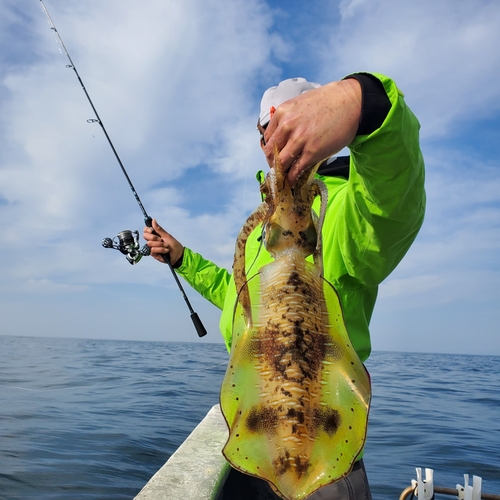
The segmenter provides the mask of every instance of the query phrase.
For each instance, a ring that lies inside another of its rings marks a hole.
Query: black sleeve
[[[345,179],[349,179],[350,160],[350,156],[342,156],[340,157],[331,157],[326,160],[322,163],[318,169],[317,173],[321,175],[335,177],[344,177]]]
[[[380,80],[372,75],[365,73],[358,73],[347,76],[343,79],[355,79],[360,83],[362,91],[362,106],[360,123],[356,135],[367,135],[378,129],[384,121],[391,107],[391,103]]]

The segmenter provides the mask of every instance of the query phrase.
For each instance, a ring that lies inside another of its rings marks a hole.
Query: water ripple
[[[222,344],[111,341],[70,339],[24,338],[1,336],[0,371],[0,465],[0,499],[16,500],[101,499],[131,499],[182,442],[218,399],[218,392],[228,357]],[[373,380],[373,398],[365,460],[375,500],[395,499],[415,475],[414,466],[431,467],[436,471],[436,484],[453,487],[457,483],[463,483],[463,473],[482,475],[484,491],[500,494],[500,418],[500,361],[499,357],[375,352],[366,363]]]

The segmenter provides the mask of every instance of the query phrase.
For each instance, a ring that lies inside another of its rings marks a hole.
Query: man
[[[392,80],[382,75],[359,73],[323,86],[310,83],[301,78],[286,80],[264,94],[258,128],[261,133],[261,146],[269,164],[273,163],[274,149],[277,145],[282,166],[292,184],[306,167],[325,159],[318,172],[318,177],[326,184],[328,191],[328,206],[322,231],[324,274],[326,279],[333,284],[339,295],[349,336],[356,351],[363,362],[369,357],[371,345],[368,327],[375,303],[378,286],[394,269],[412,244],[422,224],[425,210],[424,165],[419,145],[419,123],[404,101],[404,96]],[[229,350],[231,346],[231,329],[236,293],[233,280],[229,273],[184,247],[154,221],[153,228],[160,236],[155,236],[150,228],[145,228],[144,235],[153,256],[163,262],[161,255],[168,252],[175,268],[196,290],[222,310],[220,328]],[[356,500],[371,498],[362,460],[358,460],[348,477],[315,492],[309,499]],[[246,245],[247,262],[255,261],[256,270],[271,260],[269,254],[261,249],[259,227],[250,236]],[[248,481],[249,498],[277,498],[264,481],[241,475],[237,482]],[[350,148],[350,157],[331,158],[346,146]],[[234,480],[235,471],[228,481],[228,489]],[[318,209],[318,199],[312,207]]]

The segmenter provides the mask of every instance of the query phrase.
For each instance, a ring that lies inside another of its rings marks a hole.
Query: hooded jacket
[[[348,174],[335,174],[335,168],[320,169],[317,177],[325,183],[328,191],[328,203],[322,231],[324,276],[338,291],[348,334],[362,362],[367,359],[371,350],[369,326],[377,295],[378,286],[395,268],[411,246],[423,222],[425,207],[424,164],[419,144],[419,122],[405,102],[404,96],[391,78],[378,74],[372,74],[382,85],[389,101],[387,113],[382,117],[381,124],[373,130],[361,125],[357,136],[349,146]],[[237,298],[234,281],[231,274],[186,247],[183,260],[177,271],[200,294],[221,309],[220,330],[229,351],[231,344],[233,314]],[[246,264],[256,269],[271,261],[272,257],[260,243],[261,226],[251,233],[246,246]],[[363,114],[369,97],[363,91]],[[319,211],[319,197],[312,206],[315,211]]]

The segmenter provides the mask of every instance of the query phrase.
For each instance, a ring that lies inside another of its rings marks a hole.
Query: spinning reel
[[[112,248],[118,250],[125,255],[131,265],[137,264],[143,256],[150,256],[150,249],[146,244],[140,249],[139,234],[137,230],[136,231],[124,230],[119,233],[115,238],[105,238],[101,241],[104,248]]]

